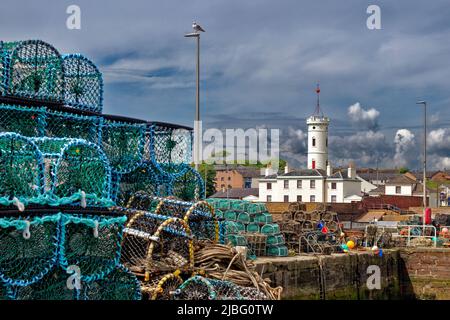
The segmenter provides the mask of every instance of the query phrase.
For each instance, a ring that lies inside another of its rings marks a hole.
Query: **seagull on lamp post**
[[[199,24],[198,25],[196,21],[193,21],[192,27],[194,32],[194,33],[205,32],[205,31]]]

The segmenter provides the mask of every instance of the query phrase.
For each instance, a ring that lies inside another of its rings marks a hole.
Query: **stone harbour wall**
[[[445,249],[417,248],[419,249],[399,249],[385,250],[382,257],[376,255],[371,252],[357,251],[346,254],[334,254],[325,256],[305,255],[290,257],[268,258],[270,257],[258,258],[255,262],[258,272],[272,281],[272,286],[280,286],[284,288],[282,295],[283,299],[310,299],[314,300],[325,299],[329,300],[340,299],[363,300],[426,299],[450,299],[450,249]],[[367,269],[371,264],[379,267],[381,288],[370,290],[367,285],[367,280],[373,273]]]

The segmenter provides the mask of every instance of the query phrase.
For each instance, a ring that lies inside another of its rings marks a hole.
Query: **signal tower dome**
[[[316,90],[317,98],[317,103],[315,111],[313,115],[307,118],[306,122],[308,126],[308,169],[319,169],[326,170],[328,163],[328,128],[330,120],[329,118],[324,116],[322,111],[320,107],[320,88],[318,83]]]

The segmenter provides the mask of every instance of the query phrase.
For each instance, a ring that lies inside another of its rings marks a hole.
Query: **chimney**
[[[327,165],[326,172],[327,176],[331,176],[333,174],[331,165],[330,164],[329,162]]]
[[[286,174],[289,173],[289,169],[287,161],[284,169],[284,173]]]
[[[353,161],[352,160],[349,164],[348,173],[348,178],[353,179],[357,178],[356,177],[356,172],[355,165]]]
[[[266,168],[265,169],[265,174],[263,175],[268,176],[273,174],[273,172],[272,168],[271,164],[272,163],[268,163]]]

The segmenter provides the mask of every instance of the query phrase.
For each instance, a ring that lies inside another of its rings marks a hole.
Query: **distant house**
[[[257,201],[259,198],[259,193],[258,188],[238,188],[236,189],[228,189],[223,191],[219,191],[212,195],[211,198],[216,198],[235,199],[253,201]]]
[[[438,172],[435,172],[431,175],[430,180],[433,181],[440,183],[450,183],[450,172],[440,171],[436,171]]]
[[[366,181],[370,182],[372,184],[377,186],[379,185],[383,185],[390,180],[401,175],[396,169],[381,169],[363,168],[365,169],[360,169],[357,171],[357,175]]]
[[[261,170],[255,167],[251,167],[236,165],[215,165],[216,174],[215,179],[216,187],[216,191],[223,191],[227,189],[243,189],[258,188],[258,179],[261,175]]]
[[[341,170],[334,172],[328,164],[327,170],[317,169],[308,169],[294,170],[290,171],[286,165],[284,174],[269,174],[259,179],[259,201],[264,202],[321,202],[325,201],[331,203],[343,203],[361,200],[361,180],[356,177],[355,169],[351,166],[346,170]]]
[[[388,181],[385,185],[385,195],[406,196],[423,197],[423,185],[420,181],[411,178],[406,175],[401,175]],[[437,200],[439,196],[436,190],[432,190],[427,188],[427,195],[430,207],[436,207],[438,204],[438,200]]]

